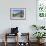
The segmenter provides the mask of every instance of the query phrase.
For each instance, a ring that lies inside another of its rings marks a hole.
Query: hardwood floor
[[[16,46],[15,42],[13,43],[14,42],[9,42],[7,46]],[[37,43],[32,42],[31,44],[30,42],[30,46],[38,46]],[[5,46],[3,41],[2,44],[0,41],[0,46]],[[42,44],[44,45],[39,45],[42,46],[46,46],[46,43]],[[22,45],[21,44],[21,46],[22,46]],[[24,44],[24,46],[25,46],[25,45]]]

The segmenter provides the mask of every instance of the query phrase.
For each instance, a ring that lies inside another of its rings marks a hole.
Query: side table
[[[6,33],[5,36],[5,46],[7,46],[7,42],[8,44],[7,39],[8,38],[9,38],[11,36],[17,36],[17,40],[16,38],[17,41],[15,46],[18,46],[18,34],[19,33],[15,34]],[[7,37],[8,35],[9,37]]]

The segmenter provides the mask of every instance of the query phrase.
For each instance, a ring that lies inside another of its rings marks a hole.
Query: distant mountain
[[[24,15],[24,11],[22,9],[21,11],[17,13],[13,13],[13,15],[12,13],[13,17],[23,17]]]

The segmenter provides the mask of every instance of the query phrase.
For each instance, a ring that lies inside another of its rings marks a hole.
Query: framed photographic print
[[[10,19],[15,20],[19,20],[20,19],[21,20],[26,19],[26,8],[10,8]]]

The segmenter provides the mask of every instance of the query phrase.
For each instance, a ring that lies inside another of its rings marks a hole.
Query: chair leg
[[[4,45],[5,43],[5,46],[7,46],[7,42],[5,41]]]
[[[5,41],[5,46],[7,46],[7,34],[5,34],[5,40],[4,43]]]

